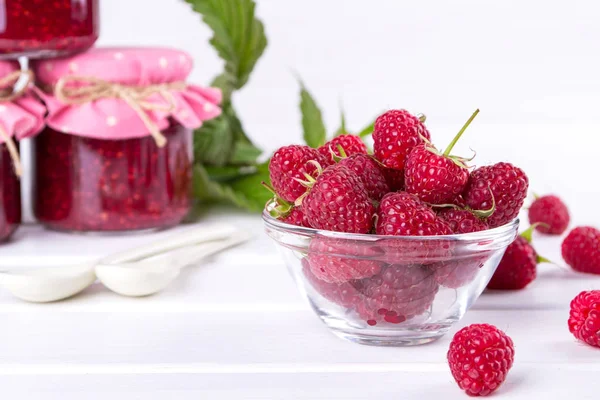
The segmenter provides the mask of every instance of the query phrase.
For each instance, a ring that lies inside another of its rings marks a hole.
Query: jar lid
[[[164,145],[164,138],[159,131],[167,128],[173,120],[190,129],[197,129],[205,121],[220,115],[221,90],[214,88],[207,88],[189,84],[185,81],[194,66],[191,57],[183,51],[163,48],[123,48],[111,47],[94,49],[68,58],[41,60],[32,62],[38,85],[43,89],[37,91],[49,110],[45,124],[58,131],[80,136],[111,140],[135,138],[152,135],[159,145]]]
[[[44,85],[54,85],[58,80],[66,75],[72,75],[94,77],[105,81],[127,85],[146,85],[180,81],[186,80],[193,67],[193,61],[189,54],[183,51],[167,48],[158,48],[108,47],[106,48],[93,48],[86,52],[75,55],[71,57],[58,59],[47,59],[32,61],[32,66],[38,82]]]

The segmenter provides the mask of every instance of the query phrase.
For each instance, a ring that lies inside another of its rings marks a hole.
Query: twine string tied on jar
[[[181,81],[159,84],[153,84],[144,86],[126,85],[115,83],[92,77],[70,75],[60,78],[54,88],[54,94],[58,100],[65,104],[78,105],[105,98],[115,98],[123,100],[131,109],[135,111],[146,127],[159,147],[164,147],[166,139],[157,126],[151,119],[148,112],[155,111],[171,112],[176,108],[177,104],[172,92],[186,90],[187,84]],[[157,93],[167,102],[167,106],[148,102],[147,98]]]

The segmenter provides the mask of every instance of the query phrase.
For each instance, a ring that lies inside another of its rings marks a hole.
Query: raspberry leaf
[[[358,136],[362,138],[370,135],[373,133],[375,121],[374,121],[365,127],[360,131],[359,130]]]
[[[193,10],[202,15],[203,21],[214,31],[210,42],[225,63],[225,72],[215,79],[214,83],[224,90],[226,100],[234,89],[239,89],[245,85],[254,67],[261,56],[267,44],[267,40],[262,22],[255,17],[255,0],[185,0],[192,6]]]
[[[321,111],[316,102],[304,85],[302,81],[300,81],[301,90],[300,93],[300,108],[302,116],[302,123],[305,143],[312,148],[317,148],[323,145],[326,141],[326,130]]]

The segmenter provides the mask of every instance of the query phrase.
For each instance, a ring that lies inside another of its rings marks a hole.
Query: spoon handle
[[[215,224],[211,225],[204,225],[191,229],[185,231],[155,242],[108,256],[100,260],[98,264],[111,264],[118,263],[133,262],[182,248],[208,242],[227,239],[236,233],[237,229],[232,226],[224,224]]]
[[[172,261],[172,265],[177,268],[182,268],[191,265],[195,262],[247,241],[250,239],[250,234],[240,231],[230,237],[224,240],[200,244],[181,249],[169,256]]]

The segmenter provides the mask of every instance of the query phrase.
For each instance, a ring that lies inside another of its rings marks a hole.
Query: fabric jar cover
[[[21,176],[21,167],[18,152],[12,138],[19,140],[35,135],[40,132],[44,126],[44,117],[46,109],[32,93],[29,85],[31,78],[29,71],[21,71],[18,63],[14,61],[0,61],[0,89],[2,92],[0,95],[0,144],[6,143],[14,163],[16,174]],[[21,84],[22,88],[14,92],[14,87],[22,74],[28,75],[29,78],[27,82]]]
[[[69,58],[41,60],[32,62],[38,88],[38,94],[46,104],[48,111],[45,123],[55,130],[70,134],[91,138],[113,140],[144,137],[150,134],[147,118],[159,131],[168,128],[170,117],[188,129],[197,129],[204,121],[220,116],[221,90],[214,88],[207,88],[184,83],[193,68],[193,61],[187,53],[175,49],[157,48],[96,48]],[[97,95],[91,97],[84,94],[79,99],[75,93],[66,100],[57,93],[60,85],[76,93],[79,88],[90,89]],[[132,90],[139,95],[135,102],[142,107],[136,110],[119,94],[123,90]],[[140,95],[147,87],[156,89]]]

